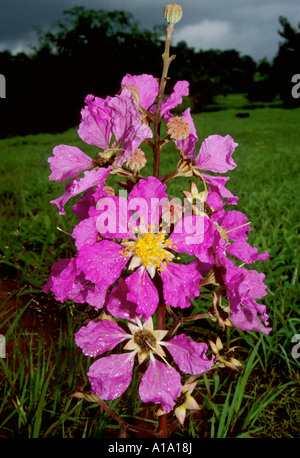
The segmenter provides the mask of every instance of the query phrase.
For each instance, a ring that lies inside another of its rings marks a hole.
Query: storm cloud
[[[299,0],[288,0],[284,1],[272,0],[177,0],[183,9],[183,18],[176,26],[174,37],[174,43],[184,40],[188,45],[196,50],[219,49],[235,49],[244,55],[249,55],[257,60],[267,57],[270,61],[277,53],[280,37],[277,32],[280,27],[278,20],[279,16],[285,16],[295,28],[300,21],[300,13]],[[80,3],[78,0],[0,0],[0,50],[7,49],[15,53],[21,51],[30,52],[32,45],[36,44],[37,35],[33,27],[38,26],[43,30],[49,29],[54,22],[63,17],[62,12]],[[132,13],[142,29],[152,29],[154,25],[164,24],[163,9],[167,1],[161,0],[86,0],[82,3],[86,8],[110,10],[123,10]]]

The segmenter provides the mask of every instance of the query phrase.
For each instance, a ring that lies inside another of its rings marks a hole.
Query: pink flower
[[[143,363],[149,356],[149,365],[141,379],[139,390],[140,397],[143,402],[152,402],[161,405],[163,410],[167,413],[175,407],[175,400],[180,394],[182,389],[179,372],[167,362],[163,346],[169,350],[180,369],[187,373],[200,374],[210,369],[213,363],[214,355],[210,360],[206,357],[207,345],[194,342],[183,334],[168,341],[162,341],[168,331],[162,330],[153,330],[152,317],[142,324],[136,315],[133,323],[128,322],[129,334],[114,321],[108,320],[95,322],[91,321],[88,325],[81,328],[75,335],[76,344],[80,347],[85,355],[93,357],[102,355],[107,351],[111,351],[119,344],[128,340],[123,349],[130,352],[101,357],[91,365],[88,374],[91,383],[92,391],[105,400],[115,399],[123,394],[129,385],[132,377],[135,356],[137,353],[139,365]],[[118,317],[124,318],[123,307],[112,305]],[[133,313],[134,303],[129,306],[130,313]]]
[[[140,75],[133,75],[128,74],[122,79],[121,86],[125,88],[133,86],[138,90],[139,98],[139,104],[143,109],[154,113],[156,109],[156,105],[154,105],[155,100],[159,92],[159,86],[157,80],[151,75],[144,74]],[[189,95],[189,83],[186,81],[177,81],[174,86],[173,91],[170,96],[166,97],[162,103],[161,111],[160,115],[161,117],[165,115],[169,116],[168,111],[178,106],[182,101],[182,97]]]
[[[233,153],[238,144],[234,142],[231,136],[227,135],[223,137],[219,135],[212,135],[205,139],[201,145],[198,156],[196,158],[195,164],[195,168],[203,170],[208,170],[214,172],[220,173],[224,173],[235,168],[236,164],[232,158]]]
[[[242,212],[234,211],[225,212],[224,209],[211,216],[217,229],[215,246],[215,250],[220,263],[222,264],[223,255],[231,255],[239,259],[248,264],[249,264],[261,259],[268,259],[269,257],[267,252],[258,255],[258,249],[249,245],[246,241],[247,239],[246,231],[252,230],[247,221],[247,217]]]
[[[229,319],[237,328],[244,330],[258,330],[268,335],[272,328],[268,326],[269,322],[269,318],[266,312],[266,306],[262,304],[258,304],[255,299],[264,297],[266,294],[266,286],[264,282],[265,275],[254,270],[249,270],[242,267],[236,267],[232,261],[226,259],[222,261],[227,270],[223,275],[226,292],[230,307],[231,314]]]
[[[66,186],[64,195],[50,202],[58,206],[60,214],[65,214],[64,207],[68,200],[82,192],[96,186],[102,189],[107,177],[113,168],[118,167],[128,160],[144,139],[152,137],[152,131],[141,120],[131,92],[125,88],[120,95],[103,99],[89,95],[85,98],[86,106],[81,112],[82,117],[79,127],[78,133],[82,140],[91,145],[95,145],[104,150],[93,160],[78,148],[73,146],[61,145],[54,148],[52,157],[48,159],[51,171],[48,179],[62,182],[69,178],[73,179]],[[85,172],[83,178],[73,178],[83,172]]]
[[[58,300],[73,297],[74,291],[79,290],[75,298],[79,303],[85,301],[101,309],[105,303],[107,290],[122,276],[127,287],[126,300],[137,304],[136,313],[142,315],[145,321],[155,312],[159,299],[156,281],[162,284],[164,298],[167,303],[174,307],[186,308],[190,305],[190,301],[199,296],[199,284],[202,277],[199,271],[202,262],[208,262],[208,253],[214,242],[216,229],[209,219],[201,215],[188,216],[177,222],[172,233],[168,234],[160,228],[162,205],[167,203],[166,186],[154,177],[149,177],[134,186],[127,199],[123,197],[109,196],[100,199],[97,204],[97,208],[91,207],[87,218],[80,221],[73,231],[74,242],[78,251],[70,266],[66,261],[53,269],[45,287],[53,292]],[[178,253],[187,253],[198,258],[187,264],[180,264]]]
[[[137,304],[136,312],[146,319],[154,313],[158,304],[159,298],[155,282],[156,275],[160,276],[162,282],[164,298],[171,306],[184,308],[190,305],[189,299],[193,299],[199,295],[199,284],[201,277],[199,270],[199,261],[193,261],[187,265],[179,264],[176,253],[185,252],[205,260],[205,254],[213,242],[215,229],[208,219],[202,216],[195,216],[187,217],[183,224],[180,220],[175,226],[173,233],[169,235],[161,230],[153,231],[153,224],[143,224],[147,220],[157,226],[161,215],[161,206],[157,206],[161,200],[166,201],[165,186],[154,177],[150,177],[146,180],[141,180],[133,189],[128,197],[128,206],[131,217],[123,228],[123,232],[111,222],[120,220],[120,224],[124,226],[127,216],[127,210],[123,209],[123,217],[119,217],[123,204],[120,198],[110,196],[105,199],[105,204],[113,203],[112,208],[104,211],[96,210],[95,215],[81,222],[74,230],[73,234],[78,251],[76,262],[78,270],[83,273],[85,279],[96,285],[112,285],[121,275],[126,267],[133,272],[126,277],[125,282],[128,288],[127,300]],[[132,210],[136,210],[140,214],[140,219],[135,219],[132,214]],[[97,237],[98,232],[103,239],[99,241]],[[105,221],[110,222],[110,227],[104,225]],[[149,211],[154,200],[155,206]],[[97,203],[98,209],[102,200]],[[176,229],[181,225],[180,231]]]
[[[58,261],[52,266],[50,275],[46,284],[42,286],[42,290],[46,293],[50,289],[54,294],[56,300],[63,303],[67,300],[71,300],[78,303],[87,303],[97,308],[102,308],[105,304],[107,298],[108,286],[102,285],[92,285],[88,282],[83,274],[77,267],[75,258],[63,259]]]

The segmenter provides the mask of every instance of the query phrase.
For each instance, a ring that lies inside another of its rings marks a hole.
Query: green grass
[[[236,329],[226,331],[225,339],[229,345],[243,346],[238,355],[243,362],[243,368],[237,376],[226,370],[208,373],[199,380],[195,395],[203,410],[191,413],[184,428],[176,428],[173,434],[179,437],[299,437],[299,360],[292,357],[292,336],[300,332],[299,305],[299,199],[300,109],[290,110],[269,107],[250,109],[242,95],[234,95],[216,100],[222,110],[193,115],[200,143],[207,136],[216,133],[222,135],[230,134],[239,145],[233,155],[238,167],[229,174],[228,188],[240,198],[236,208],[246,214],[251,222],[250,243],[270,253],[270,260],[258,262],[254,267],[265,273],[268,295],[262,300],[268,307],[272,332],[267,336],[254,332],[244,333]],[[76,218],[70,216],[71,207],[75,200],[66,205],[67,216],[61,217],[50,201],[62,193],[64,186],[48,181],[49,169],[47,161],[53,147],[61,143],[79,146],[84,151],[93,154],[96,149],[81,143],[74,128],[66,132],[54,135],[44,134],[0,140],[0,200],[1,222],[0,259],[1,286],[0,307],[0,333],[5,335],[7,344],[7,358],[0,360],[0,437],[102,437],[117,431],[115,422],[95,404],[70,397],[80,383],[83,387],[88,382],[85,374],[91,361],[82,355],[74,344],[73,335],[86,317],[84,307],[59,304],[39,290],[49,274],[51,265],[59,259],[73,255],[72,240],[64,233],[57,230],[57,226],[70,233]],[[111,406],[129,422],[153,424],[155,408],[149,406],[145,409],[136,396],[136,386],[132,386],[121,399],[111,402]],[[169,144],[162,150],[161,169],[162,176],[175,170],[178,156]],[[177,178],[168,182],[168,194],[180,196],[182,189],[188,189],[188,179]],[[152,173],[153,162],[149,154],[148,164],[142,172],[146,176]],[[240,118],[235,115],[246,111],[250,117]],[[200,329],[192,326],[192,332],[201,333]]]

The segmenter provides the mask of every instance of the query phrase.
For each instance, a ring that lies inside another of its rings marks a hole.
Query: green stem
[[[161,77],[158,97],[156,109],[154,119],[154,164],[153,175],[157,178],[159,178],[160,157],[161,149],[160,133],[161,123],[161,109],[165,87],[166,85],[167,77],[169,66],[171,62],[176,56],[170,56],[170,45],[171,37],[173,30],[173,26],[169,25],[166,30],[167,30],[164,53],[162,54],[163,62],[163,68]]]

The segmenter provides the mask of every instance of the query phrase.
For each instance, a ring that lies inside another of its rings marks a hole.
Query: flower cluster
[[[143,145],[155,149],[151,125],[156,123],[160,84],[156,78],[149,74],[133,75],[128,74],[122,79],[119,94],[104,99],[90,95],[86,97],[78,132],[83,141],[101,149],[93,159],[75,146],[61,145],[55,147],[49,161],[51,172],[49,179],[61,182],[68,180],[63,195],[52,201],[58,208],[60,214],[65,215],[65,206],[72,197],[80,196],[72,208],[79,221],[71,233],[74,243],[74,257],[57,261],[51,268],[51,273],[43,290],[52,292],[56,300],[62,302],[69,300],[105,310],[107,319],[96,318],[82,327],[75,335],[76,344],[86,356],[99,357],[91,366],[88,375],[93,392],[105,400],[115,399],[125,392],[131,381],[136,354],[140,368],[144,370],[139,387],[141,401],[160,405],[158,416],[173,410],[182,424],[186,409],[199,409],[198,403],[190,395],[196,384],[182,380],[183,374],[198,376],[219,364],[234,368],[240,364],[236,359],[226,360],[220,356],[221,342],[211,343],[212,355],[207,356],[208,346],[203,342],[198,342],[183,334],[174,335],[165,329],[154,330],[153,320],[160,304],[165,304],[172,312],[190,308],[192,301],[200,296],[203,286],[210,285],[212,301],[205,317],[222,327],[233,326],[242,330],[257,330],[267,334],[270,330],[265,306],[255,302],[267,294],[263,274],[244,266],[269,257],[267,253],[260,253],[246,241],[251,228],[246,216],[240,211],[226,209],[228,205],[236,205],[238,200],[226,187],[229,177],[222,175],[237,167],[232,155],[238,145],[230,136],[211,135],[203,141],[197,153],[198,138],[190,109],[186,109],[180,117],[172,112],[189,92],[189,82],[178,80],[169,96],[160,101],[159,120],[165,123],[167,135],[160,145],[172,142],[178,155],[177,168],[173,173],[164,177],[140,175],[147,160]],[[191,180],[190,190],[183,189],[184,201],[168,198],[166,182],[178,176],[187,177]],[[108,179],[112,175],[125,178],[118,193],[115,187],[108,186]]]

